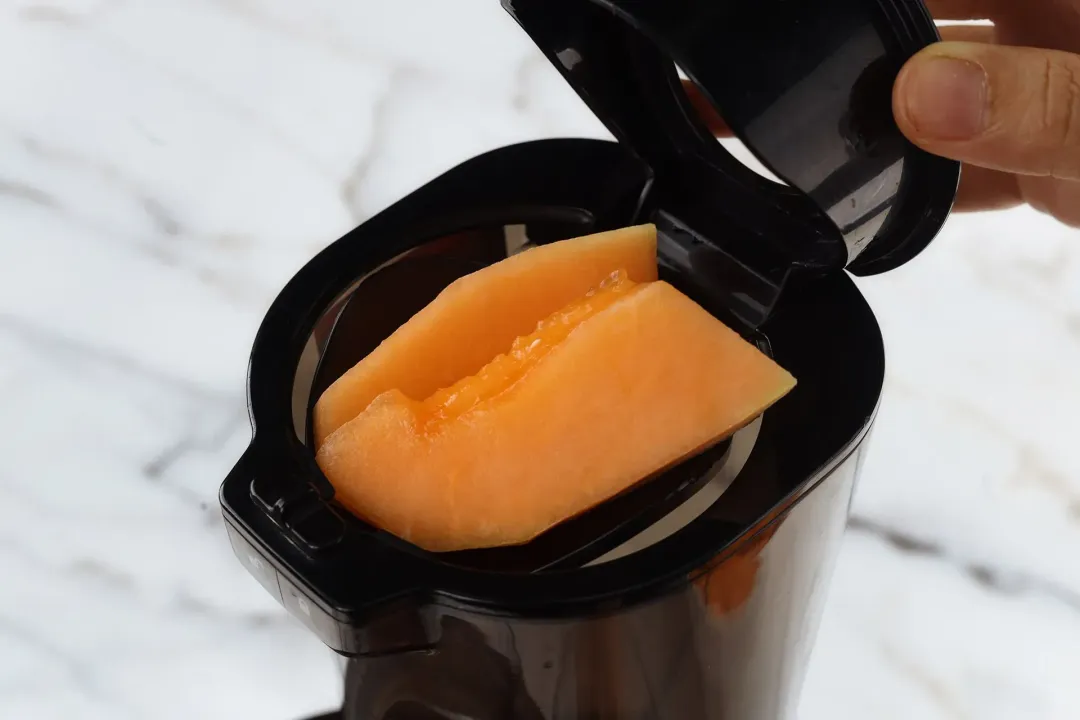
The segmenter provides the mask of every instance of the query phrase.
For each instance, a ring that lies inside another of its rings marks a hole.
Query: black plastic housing
[[[785,718],[792,706],[884,377],[883,342],[874,316],[845,272],[869,275],[898,267],[926,247],[949,215],[959,176],[958,164],[927,155],[906,141],[891,118],[891,86],[903,62],[938,36],[929,15],[918,0],[757,0],[752,3],[682,0],[503,0],[505,6],[618,140],[550,139],[502,148],[469,160],[419,189],[324,249],[287,284],[268,311],[252,349],[248,391],[254,438],[220,489],[221,505],[235,552],[265,588],[333,650],[354,658],[348,674],[349,717],[590,718]],[[309,446],[310,408],[321,391],[456,278],[506,257],[511,233],[537,244],[644,222],[658,225],[661,275],[771,355],[799,380],[798,388],[762,416],[752,433],[677,466],[657,480],[519,549],[448,555],[431,555],[363,523],[338,506]],[[683,93],[679,68],[713,103],[740,138],[786,185],[763,179],[734,159],[708,132]],[[672,531],[619,557],[619,548],[703,496],[710,500]]]

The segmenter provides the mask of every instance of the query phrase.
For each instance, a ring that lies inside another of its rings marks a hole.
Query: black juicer
[[[333,650],[347,657],[344,718],[370,720],[774,720],[792,718],[884,378],[883,342],[874,316],[847,274],[872,275],[899,267],[929,245],[951,210],[959,177],[958,164],[925,154],[903,139],[891,116],[891,89],[903,62],[939,36],[920,0],[503,0],[503,4],[618,140],[548,139],[502,148],[465,162],[366,222],[321,252],[288,283],[265,316],[252,352],[248,390],[254,439],[221,488],[221,503],[234,551],[265,588]],[[310,409],[323,390],[455,279],[528,246],[644,222],[658,226],[661,275],[769,354],[798,379],[798,388],[733,438],[522,547],[433,555],[372,528],[342,509],[313,458]],[[784,184],[761,177],[733,158],[708,131],[683,91],[680,70],[722,114],[731,129]]]

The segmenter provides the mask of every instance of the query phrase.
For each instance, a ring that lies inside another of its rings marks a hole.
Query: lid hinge
[[[711,312],[718,315],[729,315],[749,329],[757,329],[767,320],[776,306],[791,273],[791,267],[781,263],[771,266],[753,266],[741,258],[728,243],[718,242],[704,235],[664,210],[656,210],[654,219],[658,233],[658,255],[661,266],[674,272],[680,283],[690,286],[682,289],[696,298]],[[733,226],[728,232],[733,234],[739,231]]]

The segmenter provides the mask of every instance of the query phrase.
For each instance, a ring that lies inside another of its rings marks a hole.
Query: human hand
[[[1080,0],[925,0],[938,21],[992,20],[994,26],[952,25],[941,27],[943,42],[925,49],[908,63],[899,76],[894,93],[894,111],[899,127],[911,141],[928,151],[965,163],[956,210],[1004,209],[1026,202],[1072,226],[1080,227],[1080,54],[1080,24]],[[731,134],[707,100],[689,83],[683,83],[693,104],[712,130],[722,136]]]
[[[894,96],[894,112],[899,126],[911,141],[928,151],[966,163],[956,208],[970,210],[1005,208],[1025,202],[1067,224],[1080,227],[1080,54],[1080,8],[1080,0],[927,0],[936,18],[950,20],[991,19],[994,27],[956,26],[943,28],[944,42],[927,48],[908,63],[897,80]]]

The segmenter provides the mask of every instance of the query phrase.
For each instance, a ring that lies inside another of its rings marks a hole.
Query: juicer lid
[[[688,203],[695,195],[712,210],[720,207],[754,227],[771,227],[772,234],[755,242],[774,245],[782,264],[825,271],[845,267],[855,275],[872,275],[898,267],[925,249],[945,222],[955,199],[961,164],[924,153],[903,136],[892,117],[892,86],[902,66],[916,52],[939,39],[933,20],[919,0],[753,0],[501,0],[503,4],[607,128],[654,170],[660,195],[669,203]],[[678,74],[680,69],[715,107],[739,140],[787,186],[759,177],[724,150],[689,103]]]

